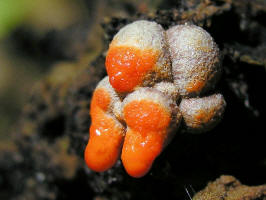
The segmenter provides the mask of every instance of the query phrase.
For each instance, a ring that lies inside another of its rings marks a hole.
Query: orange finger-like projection
[[[117,92],[124,93],[130,92],[141,86],[152,86],[157,80],[168,80],[171,78],[170,65],[170,58],[166,43],[166,34],[162,27],[158,23],[141,20],[130,24],[122,28],[115,36],[109,47],[109,49],[106,58],[106,68],[109,78],[110,83]]]
[[[123,141],[124,137],[125,130],[121,123],[118,121],[112,113],[114,103],[120,101],[113,89],[110,85],[107,77],[100,82],[95,90],[92,98],[91,107],[91,115],[92,123],[90,129],[90,136],[89,141],[86,147],[84,155],[86,163],[90,169],[95,171],[100,172],[104,171],[112,167],[116,162],[120,155]]]
[[[154,89],[142,88],[127,96],[123,103],[123,113],[125,121],[127,124],[127,130],[121,156],[123,164],[128,174],[134,177],[142,177],[148,172],[157,156],[162,152],[163,148],[167,142],[171,127],[173,103],[168,99],[164,97],[162,93]]]

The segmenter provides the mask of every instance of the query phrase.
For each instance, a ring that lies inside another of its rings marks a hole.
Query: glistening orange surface
[[[110,95],[107,89],[102,88],[98,88],[94,91],[93,95],[90,108],[91,112],[91,116],[93,111],[94,113],[94,108],[99,108],[103,110],[103,111],[107,111],[109,104],[110,106],[111,99]]]
[[[164,107],[157,103],[150,101],[144,100],[138,101],[136,100],[129,103],[125,106],[124,111],[125,120],[128,126],[124,143],[121,156],[123,164],[128,174],[134,177],[141,177],[145,175],[151,167],[154,160],[161,152],[163,148],[164,143],[166,139],[167,129],[170,123],[171,118],[170,114]]]
[[[198,92],[204,87],[205,83],[205,81],[199,80],[193,80],[187,84],[186,89],[188,92]]]
[[[112,167],[116,162],[120,154],[123,141],[124,137],[124,129],[115,118],[105,113],[108,107],[110,102],[110,96],[107,90],[103,89],[96,89],[93,96],[91,106],[91,113],[92,123],[90,129],[90,138],[88,143],[86,147],[84,155],[86,163],[88,167],[95,171],[101,172],[106,170]]]
[[[157,61],[158,53],[150,49],[142,50],[134,47],[126,46],[113,46],[111,45],[107,54],[106,61],[105,66],[106,64],[106,68],[109,78],[110,84],[119,92],[131,92],[136,86],[140,85],[143,79],[148,72],[153,68]]]
[[[123,111],[124,113],[124,117],[126,122],[129,127],[134,127],[135,130],[139,131],[146,130],[150,130],[154,131],[163,130],[167,127],[171,119],[171,116],[169,112],[164,106],[154,102],[150,100],[134,100],[129,103],[125,106]]]

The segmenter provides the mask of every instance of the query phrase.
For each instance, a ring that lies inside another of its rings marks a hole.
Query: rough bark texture
[[[171,9],[160,10],[154,14],[139,15],[125,19],[115,18],[107,20],[103,25],[105,33],[105,51],[115,33],[126,24],[138,19],[145,19],[154,20],[159,23],[165,28],[188,21],[203,27],[214,37],[224,57],[223,62],[224,71],[218,86],[218,91],[224,94],[227,104],[226,112],[223,120],[214,130],[202,135],[192,135],[182,132],[176,135],[174,139],[155,162],[152,169],[148,175],[140,179],[133,179],[126,174],[120,161],[111,169],[103,173],[94,173],[86,167],[83,158],[83,152],[89,136],[88,132],[90,124],[89,108],[91,96],[96,85],[106,74],[104,66],[105,57],[104,52],[93,62],[86,66],[75,65],[66,67],[58,67],[53,70],[48,77],[36,85],[25,108],[14,134],[15,145],[13,150],[4,149],[0,151],[0,168],[1,176],[0,183],[1,199],[9,198],[18,200],[27,199],[73,199],[83,197],[89,199],[187,199],[184,189],[184,185],[192,185],[195,190],[201,189],[208,181],[216,178],[223,174],[230,174],[235,176],[245,184],[252,185],[258,185],[266,182],[266,152],[264,136],[266,132],[265,126],[266,110],[264,94],[266,82],[265,76],[266,58],[266,2],[258,0],[247,1],[243,0],[207,1],[189,0]],[[265,190],[265,186],[250,188],[242,185],[232,177],[222,177],[208,186],[213,194],[229,195],[225,198],[212,197],[208,199],[255,199],[265,199]],[[207,189],[196,195],[195,199],[199,199]],[[250,195],[243,197],[243,192]],[[56,78],[59,72],[61,79]],[[226,181],[231,180],[228,187]],[[229,196],[235,194],[237,198]],[[258,193],[264,196],[256,196]]]

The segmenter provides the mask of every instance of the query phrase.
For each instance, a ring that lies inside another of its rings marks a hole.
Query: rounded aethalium
[[[219,50],[212,38],[205,30],[194,25],[180,25],[170,28],[166,33],[158,23],[142,20],[129,24],[121,29],[114,37],[109,47],[105,62],[108,75],[98,85],[93,94],[90,111],[91,116],[90,137],[84,153],[86,163],[92,170],[100,172],[112,168],[121,153],[121,160],[128,174],[134,177],[141,177],[148,173],[154,161],[173,138],[180,124],[182,117],[187,130],[191,132],[205,132],[211,129],[221,120],[226,104],[223,96],[219,94],[203,97],[191,98],[196,96],[200,96],[209,89],[214,86],[219,77],[221,71]]]
[[[181,103],[180,104],[180,110],[182,114],[185,124],[189,132],[205,132],[211,129],[221,121],[226,105],[223,95],[219,94],[215,94],[213,95],[200,98],[194,98],[182,99]]]
[[[216,44],[210,34],[200,27],[193,25],[177,25],[167,30],[167,37],[169,45],[170,54],[172,62],[172,73],[175,85],[178,89],[179,93],[184,96],[194,96],[204,92],[213,87],[217,81],[221,73],[220,60],[219,50]]]
[[[170,59],[168,49],[167,50],[166,34],[162,27],[155,22],[140,20],[127,25],[120,30],[114,37],[109,47],[105,63],[110,83],[117,92],[124,93],[131,92],[138,87],[145,86],[151,86],[160,80],[167,80],[171,79],[170,64]]]
[[[121,152],[122,143],[124,138],[125,130],[122,124],[117,120],[112,111],[114,106],[114,102],[120,101],[114,90],[110,85],[107,76],[98,84],[93,94],[90,111],[91,116],[90,137],[84,153],[84,157],[87,165],[91,169],[99,172],[104,171],[112,167],[116,162]]]
[[[176,128],[180,121],[180,115],[177,114],[179,111],[176,105],[170,98],[166,98],[162,93],[155,89],[149,88],[142,88],[128,95],[123,102],[122,111],[127,127],[126,134],[121,156],[122,161],[127,173],[134,177],[142,177],[149,171],[155,159],[162,151],[166,144],[168,144],[170,138],[172,138],[171,134],[173,128]]]

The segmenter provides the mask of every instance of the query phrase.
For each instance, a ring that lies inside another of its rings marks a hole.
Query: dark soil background
[[[13,57],[16,66],[23,62],[24,75],[19,75],[20,69],[15,67],[11,74],[11,83],[0,95],[1,118],[9,119],[5,126],[0,127],[5,133],[1,135],[0,150],[0,199],[9,199],[20,200],[24,199],[63,200],[82,198],[99,200],[104,199],[120,200],[129,199],[189,199],[184,188],[191,186],[197,191],[203,189],[209,181],[212,181],[224,174],[232,175],[247,185],[261,185],[266,183],[266,106],[265,102],[266,72],[266,1],[260,0],[224,0],[214,1],[208,0],[168,1],[99,1],[83,0],[81,6],[85,15],[80,16],[72,23],[59,28],[55,27],[42,28],[24,23],[20,24],[4,39],[0,49]],[[197,135],[179,131],[173,140],[155,162],[150,172],[144,178],[134,179],[127,175],[119,161],[113,168],[103,173],[96,173],[88,169],[83,160],[83,152],[89,136],[88,132],[90,124],[89,108],[91,96],[96,85],[106,74],[104,64],[106,50],[115,33],[123,26],[138,19],[145,19],[157,21],[166,29],[176,24],[192,22],[206,29],[213,37],[222,52],[224,72],[216,90],[223,94],[228,105],[222,122],[208,133]]]

